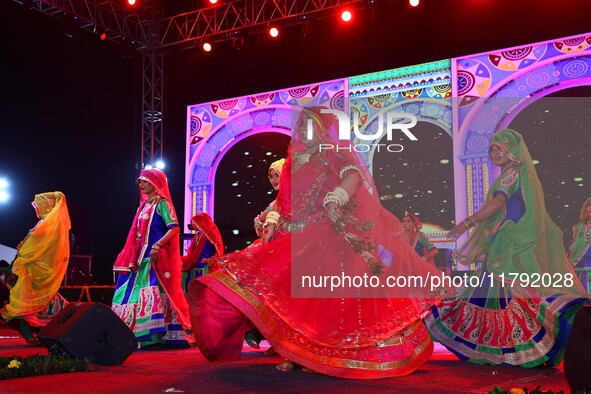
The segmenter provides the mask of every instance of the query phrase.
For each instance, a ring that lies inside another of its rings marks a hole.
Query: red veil
[[[194,265],[198,260],[205,244],[206,238],[213,245],[216,251],[216,256],[220,256],[224,254],[224,246],[222,238],[218,228],[215,224],[210,216],[206,213],[199,213],[192,217],[191,222],[193,229],[199,232],[193,239],[186,255],[181,257],[183,264],[183,271],[188,271],[194,267]]]
[[[277,204],[280,215],[278,236],[267,244],[212,259],[222,268],[191,283],[189,290],[193,328],[200,349],[208,359],[224,359],[239,356],[246,323],[243,315],[256,326],[279,354],[316,371],[333,376],[365,379],[404,375],[416,370],[429,358],[433,345],[420,317],[438,298],[419,288],[357,287],[330,290],[326,287],[303,288],[301,279],[304,274],[318,278],[329,276],[376,276],[384,283],[389,275],[412,275],[425,278],[440,272],[424,261],[406,244],[400,221],[382,207],[373,181],[363,161],[355,151],[328,149],[307,151],[298,131],[292,138],[289,155],[281,176],[281,184]],[[330,221],[323,206],[324,196],[338,186],[351,170],[360,173],[361,185],[349,203],[342,207],[343,216],[335,225]],[[300,118],[311,119],[321,143],[345,146],[337,137],[335,116],[320,113],[321,108],[305,108]]]

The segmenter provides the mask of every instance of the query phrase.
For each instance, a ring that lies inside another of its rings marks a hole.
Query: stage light
[[[234,235],[239,235],[239,230],[237,229],[233,229],[232,232]]]
[[[350,11],[346,10],[342,12],[341,17],[341,18],[344,22],[348,22],[352,19],[352,15]]]
[[[4,203],[8,201],[10,198],[8,192],[4,191],[0,191],[0,203]]]
[[[136,0],[127,0],[127,2],[130,6],[134,6],[136,4]]]
[[[210,0],[208,1],[212,4],[216,4],[217,2],[217,0]]]
[[[155,164],[156,168],[162,170],[165,168],[165,164],[162,160],[158,160]]]
[[[148,164],[144,166],[144,169],[148,170],[153,169],[153,166],[150,164]]]
[[[8,181],[4,178],[0,178],[0,190],[6,189],[10,186],[9,185]]]
[[[276,38],[279,34],[279,32],[277,28],[275,27],[273,27],[269,29],[269,35],[274,38]]]
[[[413,7],[415,7],[419,5],[420,1],[421,0],[409,0],[409,4]]]
[[[205,42],[202,47],[204,51],[209,52],[212,50],[212,45],[210,43],[206,42]]]

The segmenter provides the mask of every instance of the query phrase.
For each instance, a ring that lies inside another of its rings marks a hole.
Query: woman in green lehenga
[[[588,293],[591,288],[591,196],[583,204],[580,211],[579,222],[572,228],[573,236],[569,251],[569,259],[575,270],[578,274],[581,281]]]
[[[560,231],[546,212],[543,191],[530,155],[521,135],[513,130],[505,129],[494,134],[490,140],[489,154],[493,163],[502,169],[501,175],[494,181],[480,210],[452,228],[449,235],[457,236],[474,227],[466,244],[454,254],[457,259],[466,264],[480,263],[482,268],[474,274],[479,278],[480,285],[466,289],[463,296],[445,300],[440,306],[431,308],[433,313],[424,319],[432,337],[443,344],[461,359],[476,363],[533,367],[544,364],[553,366],[561,362],[575,313],[587,301],[580,283],[566,259]]]

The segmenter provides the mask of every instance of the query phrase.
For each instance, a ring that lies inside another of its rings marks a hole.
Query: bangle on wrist
[[[163,246],[158,242],[157,242],[153,244],[152,249],[153,249],[157,250],[161,248]]]
[[[471,215],[463,220],[463,222],[467,229],[469,229],[475,226],[476,225],[476,221]]]
[[[330,203],[334,203],[341,207],[348,203],[350,199],[348,192],[343,188],[341,186],[337,186],[332,192],[328,192],[324,198],[323,203],[325,209]]]
[[[278,212],[274,211],[270,211],[267,215],[265,221],[265,225],[273,224],[277,224],[278,223],[281,216]]]

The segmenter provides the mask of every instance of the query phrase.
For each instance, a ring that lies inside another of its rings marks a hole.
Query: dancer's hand
[[[152,248],[150,252],[149,259],[150,257],[150,263],[153,264],[157,263],[158,257],[158,249],[156,248]]]
[[[272,238],[275,232],[275,225],[273,224],[268,224],[267,226],[262,229],[262,237],[263,243],[268,243]]]
[[[335,222],[342,217],[342,213],[339,206],[335,203],[329,203],[326,207],[327,213],[329,218],[333,223]]]
[[[456,238],[463,234],[467,229],[463,221],[454,226],[449,232],[448,235],[449,238]]]

